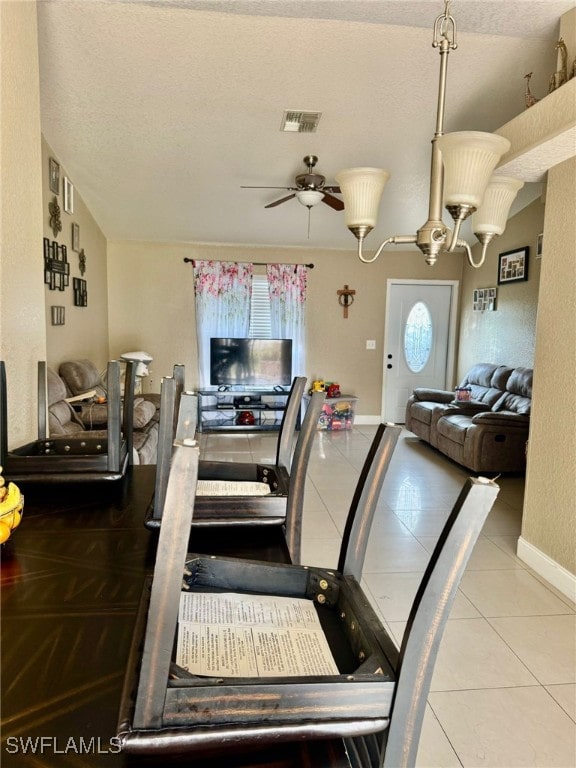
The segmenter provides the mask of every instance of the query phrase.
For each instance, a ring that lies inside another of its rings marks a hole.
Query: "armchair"
[[[132,412],[132,442],[134,464],[155,464],[158,439],[159,405],[159,395],[134,396]],[[87,393],[93,393],[96,398],[107,398],[108,382],[104,380],[94,363],[86,359],[62,362],[59,367],[59,374],[65,385],[68,397],[77,397]],[[73,406],[82,423],[90,430],[105,429],[107,424],[107,405],[92,401],[88,403],[77,401]],[[126,361],[126,373],[129,365],[134,371],[134,379],[137,361]],[[132,386],[126,379],[125,390]]]

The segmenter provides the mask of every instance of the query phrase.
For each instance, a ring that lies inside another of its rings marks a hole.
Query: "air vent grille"
[[[301,111],[297,110],[285,110],[280,131],[289,132],[311,133],[316,131],[322,112]]]

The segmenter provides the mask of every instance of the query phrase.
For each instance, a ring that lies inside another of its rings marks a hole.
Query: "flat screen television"
[[[210,338],[210,383],[217,386],[269,388],[276,386],[289,386],[292,381],[292,339],[220,338]]]

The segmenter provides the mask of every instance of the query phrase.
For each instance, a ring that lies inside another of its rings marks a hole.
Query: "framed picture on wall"
[[[64,195],[64,211],[69,214],[73,214],[74,210],[74,188],[72,184],[68,178],[64,177],[63,185]]]
[[[528,279],[528,261],[529,247],[528,246],[501,253],[499,256],[498,277],[498,284],[503,284],[512,282],[525,281]]]
[[[49,182],[50,190],[54,193],[58,195],[60,192],[60,166],[58,162],[53,158],[49,158]]]
[[[73,222],[72,227],[72,243],[71,247],[74,252],[78,253],[80,250],[80,234],[79,225]]]
[[[536,258],[539,259],[542,257],[543,241],[543,233],[540,233],[537,238]]]

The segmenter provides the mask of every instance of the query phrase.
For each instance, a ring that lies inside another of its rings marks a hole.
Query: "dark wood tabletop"
[[[198,759],[187,755],[161,758],[131,757],[119,752],[115,741],[119,705],[136,614],[146,577],[153,573],[157,533],[144,528],[144,516],[154,490],[155,466],[139,466],[129,469],[125,478],[111,483],[20,486],[26,497],[22,523],[1,550],[2,736],[0,763],[7,768],[24,766],[32,768],[123,766],[184,765],[236,768],[260,767],[293,768],[344,768],[349,765],[341,740],[294,743]],[[194,531],[189,551],[284,562],[289,562],[283,536],[277,527],[228,532],[223,528]]]

